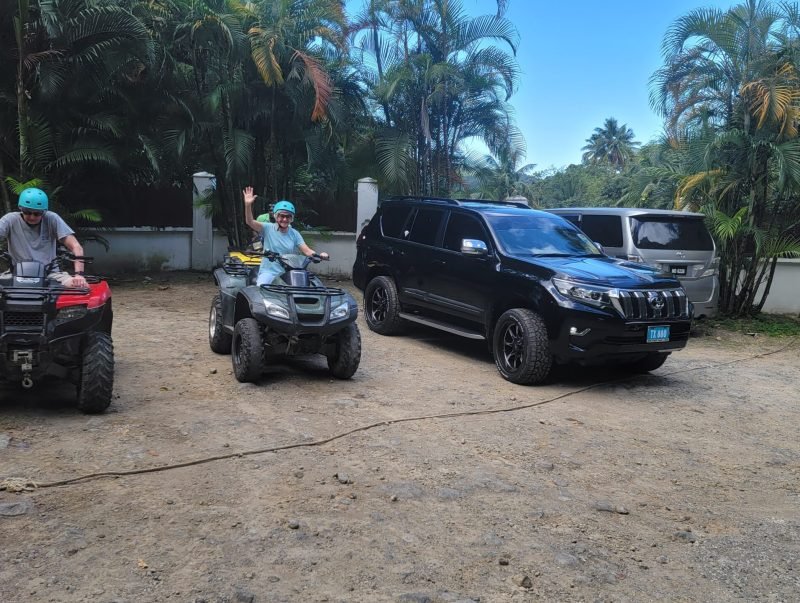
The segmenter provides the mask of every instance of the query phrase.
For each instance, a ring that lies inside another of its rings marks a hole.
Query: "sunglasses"
[[[293,221],[293,217],[291,214],[279,213],[281,214],[276,214],[276,219],[284,219],[289,221]]]
[[[21,213],[27,216],[39,217],[43,215],[43,211],[28,210],[24,209],[20,211],[23,212]]]

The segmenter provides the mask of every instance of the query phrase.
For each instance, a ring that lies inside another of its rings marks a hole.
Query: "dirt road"
[[[213,355],[207,346],[206,315],[215,288],[207,276],[175,275],[113,283],[115,304],[116,396],[109,413],[91,418],[74,411],[72,387],[46,384],[27,393],[10,384],[0,389],[0,480],[14,476],[45,484],[99,472],[126,472],[192,462],[190,466],[14,493],[0,490],[0,602],[114,602],[449,601],[797,601],[800,590],[800,412],[797,392],[800,342],[721,335],[697,338],[652,375],[621,381],[622,373],[569,369],[550,386],[522,387],[503,382],[482,345],[419,328],[402,337],[377,337],[361,322],[364,359],[352,381],[331,381],[323,358],[272,367],[259,385],[239,385],[231,374],[230,357]]]

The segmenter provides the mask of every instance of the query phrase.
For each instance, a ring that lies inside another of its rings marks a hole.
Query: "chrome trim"
[[[676,289],[628,290],[616,290],[612,292],[611,297],[612,304],[619,314],[626,319],[688,318],[688,299],[685,292],[681,287]],[[661,308],[654,307],[648,300],[652,298],[665,301]]]

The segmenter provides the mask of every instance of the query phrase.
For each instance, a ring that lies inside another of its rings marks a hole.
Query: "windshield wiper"
[[[563,253],[531,253],[530,255],[534,257],[571,257],[571,254]]]

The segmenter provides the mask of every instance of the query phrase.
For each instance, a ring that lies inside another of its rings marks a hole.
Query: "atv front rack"
[[[30,298],[43,300],[48,297],[65,295],[84,296],[90,293],[90,288],[73,288],[61,286],[56,286],[39,288],[25,287],[6,287],[0,286],[0,297],[8,295],[19,296],[25,296]],[[99,278],[96,282],[100,282]]]
[[[279,284],[268,284],[259,286],[263,289],[272,293],[280,293],[288,295],[316,295],[327,296],[344,295],[345,291],[339,288],[325,287],[302,287]]]

